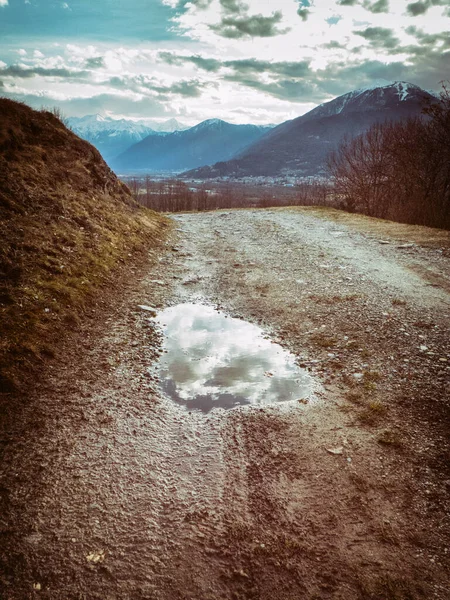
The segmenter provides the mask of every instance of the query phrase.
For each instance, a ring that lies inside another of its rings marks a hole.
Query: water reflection
[[[264,339],[262,330],[257,326],[239,319],[232,318],[210,307],[198,304],[182,304],[164,310],[155,319],[165,332],[164,351],[161,357],[159,375],[164,393],[187,408],[207,412],[216,407],[229,409],[239,405],[262,405],[302,398],[310,392],[310,377],[294,363],[294,357],[280,346]]]

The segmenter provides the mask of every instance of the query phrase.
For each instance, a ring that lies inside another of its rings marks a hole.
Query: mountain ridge
[[[180,172],[184,170],[197,167],[206,163],[210,164],[222,160],[226,160],[234,156],[269,131],[270,127],[249,124],[239,125],[229,123],[220,119],[208,119],[190,128],[162,136],[150,135],[133,145],[111,162],[111,167],[120,172]]]
[[[367,130],[371,125],[388,120],[396,121],[420,115],[425,102],[434,100],[434,96],[417,86],[406,82],[394,82],[386,85],[366,89],[354,90],[316,107],[304,115],[285,122],[272,129],[249,147],[240,152],[232,159],[185,172],[181,176],[201,179],[223,177],[280,176],[284,175],[301,176],[311,176],[324,175],[326,171],[326,161],[330,151],[336,149],[344,136],[355,136]]]

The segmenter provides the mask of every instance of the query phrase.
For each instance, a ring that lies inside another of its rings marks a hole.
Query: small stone
[[[343,447],[341,446],[342,447],[332,448],[326,448],[327,452],[334,455],[342,455],[343,453]]]
[[[156,310],[152,307],[147,305],[138,305],[138,309],[139,308],[148,312],[151,313],[151,316],[156,316],[157,314]]]
[[[42,587],[40,583],[34,583],[33,585],[33,589],[37,591],[39,591],[43,588]]]
[[[354,373],[353,376],[356,380],[361,380],[363,378],[363,374],[358,372],[356,373]]]
[[[424,345],[420,345],[420,347],[419,347],[421,351],[427,351],[428,349],[428,347]]]

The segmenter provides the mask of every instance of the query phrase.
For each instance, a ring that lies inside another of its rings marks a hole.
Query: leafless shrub
[[[328,165],[334,182],[334,191],[341,208],[354,212],[360,212],[371,216],[450,229],[450,92],[444,84],[438,102],[428,104],[424,109],[424,118],[417,118],[395,123],[374,124],[366,133],[353,139],[345,139],[336,152],[331,154]]]

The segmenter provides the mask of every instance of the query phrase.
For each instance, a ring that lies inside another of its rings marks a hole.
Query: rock
[[[152,315],[150,316],[156,317],[157,313],[155,309],[153,307],[146,305],[138,305],[138,309],[139,308],[148,312]]]
[[[105,554],[103,549],[98,551],[94,551],[87,555],[86,558],[88,562],[90,562],[94,564],[98,564],[103,562],[105,558]]]
[[[357,380],[361,380],[363,377],[363,373],[355,372],[357,373],[353,373],[353,377]]]
[[[343,453],[343,448],[341,445],[340,447],[334,448],[326,448],[327,452],[334,455],[342,455]]]

